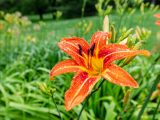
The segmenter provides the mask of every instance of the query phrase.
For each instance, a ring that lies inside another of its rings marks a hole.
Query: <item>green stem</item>
[[[155,120],[155,116],[157,112],[160,105],[160,98],[159,101],[155,110],[153,116],[152,120]]]
[[[103,79],[102,81],[96,89],[92,91],[88,97],[83,105],[77,118],[77,120],[79,120],[82,113],[85,107],[85,106],[89,99],[92,95],[93,94],[97,91],[99,90],[99,89],[102,85],[105,80]]]
[[[82,19],[84,17],[84,13],[87,0],[83,0],[83,3],[81,13],[82,11],[81,15]]]
[[[58,113],[58,117],[59,115],[60,120],[63,120],[61,116],[60,111],[58,108],[58,107],[54,99],[53,93],[51,92],[53,102],[54,102],[56,109]]]
[[[152,94],[155,89],[157,84],[158,84],[160,76],[160,73],[155,80],[149,93],[149,94],[145,100],[143,105],[138,115],[137,120],[140,120],[143,113],[147,105]]]
[[[153,69],[154,71],[154,64],[155,66],[160,59],[160,55],[159,53],[158,57],[156,57],[152,64],[149,66],[147,70],[142,77],[143,79],[145,75],[147,78],[148,76],[148,72],[152,70]],[[142,82],[142,78],[139,82],[140,85]]]
[[[122,13],[121,17],[120,15],[120,20],[118,21],[120,21],[117,28],[118,32],[116,35],[116,38],[117,40],[120,33],[120,29],[122,25],[123,17],[125,21],[127,18],[126,19],[127,15],[126,14],[127,10],[126,9],[127,7],[124,8],[124,13]],[[126,1],[127,5],[128,3],[127,4],[128,0],[126,0]]]

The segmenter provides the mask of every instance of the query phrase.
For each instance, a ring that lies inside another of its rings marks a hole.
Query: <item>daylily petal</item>
[[[160,20],[158,21],[156,21],[156,25],[160,26]]]
[[[65,104],[66,110],[70,110],[71,109],[75,106],[81,103],[90,93],[92,89],[97,82],[100,78],[101,77],[95,77],[87,76],[89,75],[85,72],[81,72],[79,73],[74,77],[72,81],[71,86],[67,91],[65,94]]]
[[[105,62],[104,60],[105,65],[103,66],[105,66],[110,63],[116,60],[124,59],[124,58],[128,57],[132,57],[138,55],[143,55],[148,56],[151,54],[146,50],[139,50],[135,51],[123,51],[115,52],[105,57]]]
[[[110,44],[112,45],[107,45],[101,49],[99,53],[99,57],[103,57],[104,59],[104,66],[106,66],[110,63],[116,60],[118,60],[128,57],[132,57],[138,55],[142,55],[149,56],[150,54],[150,52],[146,50],[132,50],[127,47],[128,46],[117,44]]]
[[[126,45],[118,44],[110,44],[103,46],[99,52],[99,57],[103,57],[110,54],[114,52],[123,51],[129,51],[130,50]]]
[[[109,81],[115,84],[122,86],[127,86],[131,87],[136,88],[138,87],[138,83],[129,75],[131,74],[129,74],[124,70],[120,67],[114,64],[112,64],[109,66],[108,67],[103,73],[102,76],[103,77]]]
[[[73,58],[78,64],[83,64],[84,66],[84,61],[83,54],[87,54],[89,47],[88,43],[83,39],[81,38],[75,37],[71,37],[73,38],[63,38],[59,44],[58,44],[60,48],[61,49]]]
[[[99,51],[99,49],[105,45],[106,45],[107,40],[111,37],[110,33],[108,32],[104,32],[101,31],[97,32],[93,35],[91,39],[90,46],[91,48],[95,43],[95,50],[96,56]]]
[[[75,61],[70,59],[69,60],[65,60],[58,63],[53,67],[50,73],[50,79],[53,79],[53,77],[58,75],[61,74],[69,72],[78,72],[79,71],[79,67]]]
[[[155,14],[154,17],[159,18],[160,18],[160,12],[159,14]]]

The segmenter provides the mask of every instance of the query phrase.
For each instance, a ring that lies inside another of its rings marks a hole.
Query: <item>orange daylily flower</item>
[[[90,46],[84,39],[76,37],[68,38],[63,38],[58,44],[61,50],[62,50],[72,57],[72,59],[62,61],[55,65],[52,69],[50,73],[50,77],[52,80],[54,76],[68,72],[77,72],[72,81],[71,86],[67,91],[65,94],[65,106],[66,110],[70,110],[71,109],[75,106],[79,104],[90,94],[92,89],[97,82],[98,82],[100,78],[104,78],[108,80],[108,81],[121,86],[127,86],[131,87],[136,88],[138,87],[138,83],[124,70],[115,64],[114,65],[113,61],[122,59],[128,57],[132,57],[139,54],[142,55],[149,56],[150,54],[148,51],[144,50],[133,50],[129,49],[126,45],[116,44],[107,44],[106,39],[107,41],[110,37],[110,33],[104,32],[99,31],[94,34],[91,39]]]
[[[156,14],[155,13],[154,17],[159,18],[160,18],[160,13]]]
[[[160,26],[160,20],[158,20],[158,22],[157,20],[155,24],[159,26]]]
[[[155,14],[154,17],[159,18],[160,18],[160,12],[159,14]],[[159,20],[154,23],[159,26],[160,26],[160,20]]]

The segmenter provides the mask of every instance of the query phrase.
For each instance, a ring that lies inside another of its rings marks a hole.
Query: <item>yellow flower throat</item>
[[[88,49],[88,54],[86,55],[87,54],[83,54],[84,56],[86,68],[83,68],[83,71],[87,72],[88,74],[92,76],[96,76],[101,74],[103,70],[103,61],[105,61],[101,58],[98,58],[98,55],[95,54],[95,43],[90,47],[92,48]],[[82,55],[82,49],[80,45],[79,46],[79,54]]]

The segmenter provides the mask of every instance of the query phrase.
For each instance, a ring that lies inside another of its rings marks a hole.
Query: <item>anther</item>
[[[89,56],[90,52],[90,49],[88,49],[87,53]]]
[[[79,43],[78,45],[79,49],[79,51],[78,51],[81,56],[82,56],[82,47]]]
[[[91,46],[90,50],[92,57],[94,52],[95,47],[95,43]]]

